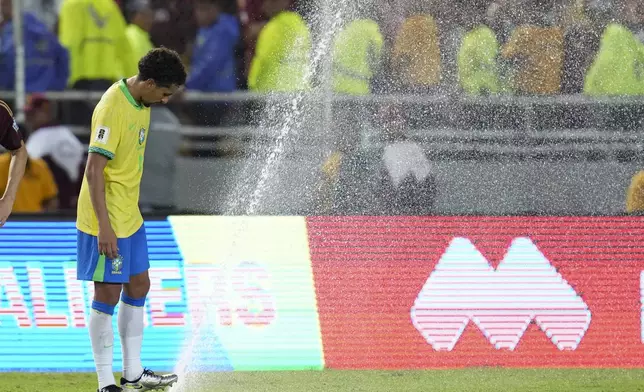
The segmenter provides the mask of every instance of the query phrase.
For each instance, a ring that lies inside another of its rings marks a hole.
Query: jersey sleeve
[[[114,159],[120,140],[122,129],[121,121],[119,119],[110,108],[103,108],[96,112],[92,121],[93,127],[91,132],[91,136],[89,148],[89,153],[96,153],[104,156],[110,160]]]
[[[22,145],[22,135],[9,107],[4,102],[0,101],[0,145],[10,151],[18,150]]]

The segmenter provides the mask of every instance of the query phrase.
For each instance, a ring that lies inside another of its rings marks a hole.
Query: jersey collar
[[[135,109],[140,110],[142,109],[142,105],[139,104],[132,96],[128,88],[127,87],[125,79],[121,79],[119,83],[119,87],[120,89],[123,93],[128,101]]]

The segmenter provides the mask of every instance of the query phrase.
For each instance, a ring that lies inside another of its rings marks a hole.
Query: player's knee
[[[112,284],[95,282],[94,286],[95,286],[94,300],[107,305],[114,306],[118,303],[122,287],[121,284]]]
[[[141,286],[134,286],[130,285],[130,287],[125,292],[126,295],[131,298],[145,298],[147,295],[149,291],[150,286],[149,283],[147,285]]]
[[[149,276],[147,270],[146,272],[130,277],[130,282],[124,286],[124,292],[128,297],[137,299],[146,297],[149,291],[150,287],[150,283]]]

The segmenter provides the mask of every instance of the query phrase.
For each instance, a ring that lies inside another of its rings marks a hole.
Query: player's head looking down
[[[178,53],[170,49],[162,48],[151,49],[138,63],[137,87],[142,105],[148,106],[155,104],[165,104],[176,91],[184,85],[187,77],[185,68]]]

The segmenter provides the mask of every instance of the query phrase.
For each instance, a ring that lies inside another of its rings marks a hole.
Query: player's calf
[[[123,392],[122,388],[116,385],[113,373],[113,346],[114,336],[112,318],[121,288],[121,284],[111,284],[95,282],[95,293],[89,323],[89,331],[99,384],[99,388],[96,392]]]
[[[123,359],[123,377],[130,380],[138,378],[143,372],[143,368],[141,362],[141,350],[143,338],[144,326],[144,311],[145,297],[135,299],[130,297],[124,292],[121,299],[122,300],[118,316],[118,327],[121,340]]]

